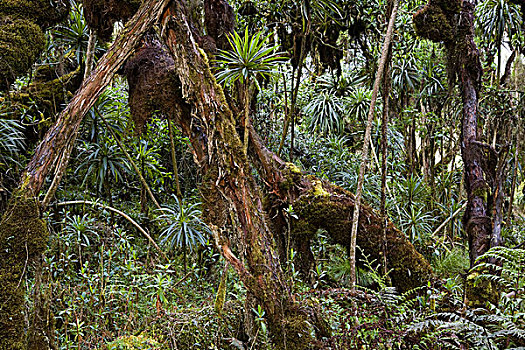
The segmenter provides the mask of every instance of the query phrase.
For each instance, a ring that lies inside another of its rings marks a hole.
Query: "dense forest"
[[[140,349],[524,349],[525,343],[525,156],[522,115],[525,111],[525,2],[521,0],[351,0],[0,0],[0,350]]]

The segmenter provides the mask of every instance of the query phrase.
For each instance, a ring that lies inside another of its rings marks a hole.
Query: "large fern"
[[[463,305],[461,300],[454,300],[455,306],[451,311],[434,313],[429,315],[423,320],[413,323],[408,330],[415,333],[422,333],[432,330],[437,330],[450,335],[447,340],[448,345],[453,348],[461,348],[466,345],[476,349],[508,349],[523,348],[525,344],[525,304],[524,300],[525,290],[525,250],[497,247],[490,250],[479,259],[474,271],[480,273],[476,278],[477,284],[483,280],[489,280],[495,283],[501,293],[500,302],[496,305],[489,305],[485,308],[468,308]]]

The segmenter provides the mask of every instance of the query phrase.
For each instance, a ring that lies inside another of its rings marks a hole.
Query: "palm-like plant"
[[[370,108],[371,99],[372,95],[372,91],[366,88],[358,87],[351,92],[348,99],[349,105],[349,118],[346,122],[348,123],[361,121],[362,122],[366,121],[367,115]]]
[[[146,140],[142,139],[133,144],[133,150],[136,155],[135,157],[140,167],[143,174],[146,178],[153,179],[157,182],[162,184],[165,177],[164,168],[160,161],[163,158],[160,154],[160,149],[153,143]]]
[[[92,238],[98,239],[98,234],[93,228],[95,221],[94,219],[89,217],[87,213],[82,216],[76,215],[67,218],[66,224],[64,229],[64,233],[69,242],[73,243],[77,245],[78,258],[81,265],[83,265],[82,251],[82,247],[89,247],[92,243]]]
[[[419,84],[420,77],[419,77],[417,65],[414,58],[410,56],[404,56],[396,59],[394,62],[392,70],[392,85],[399,95],[405,94],[416,89]]]
[[[161,233],[161,242],[169,251],[176,247],[181,247],[183,252],[184,272],[187,266],[186,261],[187,247],[193,252],[193,247],[199,244],[203,245],[207,242],[206,235],[211,232],[207,225],[202,221],[201,216],[200,203],[194,203],[188,204],[184,201],[180,201],[175,195],[174,197],[177,204],[165,206],[159,210],[163,213],[156,218],[161,222],[163,227]]]
[[[490,43],[496,48],[498,56],[498,70],[501,70],[501,47],[505,34],[511,37],[520,31],[522,21],[521,17],[520,8],[515,4],[502,0],[488,0],[480,3],[480,4],[477,8],[477,27],[481,29],[484,37],[488,37]]]
[[[69,55],[69,54],[74,55],[77,63],[81,62],[87,50],[89,38],[89,29],[84,18],[83,9],[81,5],[77,5],[72,8],[67,23],[59,26],[56,29],[52,31],[53,39],[49,47],[50,51],[56,50],[61,51],[61,47],[65,49],[64,54]],[[95,50],[95,56],[98,57],[103,53],[104,49],[102,45],[96,45]]]
[[[303,109],[303,113],[310,117],[309,127],[313,131],[317,130],[324,134],[330,134],[334,132],[340,132],[343,126],[343,122],[346,98],[349,95],[353,92],[352,84],[357,82],[354,76],[344,75],[339,78],[337,78],[330,74],[325,74],[317,79],[313,96]]]
[[[20,126],[19,122],[14,120],[4,119],[0,119],[0,167],[9,167],[8,165],[16,162],[14,157],[23,149],[25,145],[24,140],[25,138]]]
[[[404,232],[408,235],[413,243],[423,243],[425,238],[431,235],[432,231],[435,221],[435,217],[430,213],[425,211],[423,207],[417,207],[411,206],[407,209],[401,208],[401,227]]]
[[[104,187],[109,186],[110,180],[118,182],[122,179],[125,173],[129,170],[127,161],[117,145],[108,143],[111,142],[106,139],[99,143],[84,143],[79,158],[85,160],[77,167],[76,172],[85,171],[83,183],[91,179],[96,185],[99,191]]]
[[[219,66],[219,70],[216,76],[219,82],[230,84],[240,82],[244,99],[244,116],[245,120],[244,141],[244,148],[247,153],[249,112],[251,93],[253,86],[259,90],[260,88],[257,77],[268,77],[274,74],[277,62],[284,58],[276,50],[278,46],[268,46],[267,42],[271,34],[263,37],[261,31],[253,35],[249,35],[247,28],[242,37],[236,32],[229,36],[228,39],[232,49],[231,51],[220,50],[217,56],[216,62]]]
[[[310,129],[313,131],[317,130],[324,134],[329,134],[335,132],[339,132],[341,128],[341,124],[340,121],[342,117],[343,111],[341,99],[335,95],[326,92],[322,92],[315,95],[313,99],[307,104],[303,111],[306,115],[310,116]]]

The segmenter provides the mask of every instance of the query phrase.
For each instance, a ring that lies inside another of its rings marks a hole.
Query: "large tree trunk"
[[[212,224],[224,257],[234,266],[250,294],[265,308],[273,341],[278,348],[299,348],[307,346],[305,340],[309,338],[306,315],[293,300],[289,286],[284,280],[279,257],[276,253],[275,232],[282,232],[282,209],[292,205],[301,218],[293,223],[292,233],[296,242],[304,242],[302,258],[307,262],[311,255],[309,241],[318,228],[326,228],[336,243],[348,245],[351,222],[349,218],[354,206],[354,196],[338,187],[303,174],[291,164],[286,164],[263,146],[252,127],[250,136],[252,161],[270,190],[270,210],[277,209],[279,216],[266,215],[260,191],[255,183],[236,128],[240,121],[235,122],[232,112],[211,72],[204,52],[196,46],[191,27],[188,23],[181,4],[175,1],[163,21],[164,40],[175,61],[173,66],[181,85],[179,95],[168,100],[178,103],[176,116],[177,122],[192,142],[194,156],[204,173],[204,181],[202,188],[206,219]],[[403,291],[426,283],[432,274],[428,263],[393,225],[388,224],[388,235],[391,240],[389,255],[389,266],[393,268],[392,278]],[[373,258],[380,258],[382,235],[380,216],[365,204],[361,210],[358,244]],[[235,245],[239,259],[231,253],[230,244]],[[167,111],[173,112],[173,107],[167,107]],[[286,255],[280,254],[282,260]]]
[[[501,232],[503,192],[504,152],[498,153],[489,145],[482,142],[482,130],[480,125],[478,105],[481,82],[482,68],[478,50],[474,41],[474,20],[475,2],[465,1],[446,2],[442,0],[430,0],[428,4],[414,15],[416,30],[420,36],[439,42],[443,41],[447,50],[449,72],[448,77],[451,86],[457,79],[461,89],[463,104],[463,113],[461,135],[461,149],[465,172],[465,184],[468,200],[463,220],[469,243],[471,268],[475,266],[477,259],[491,248],[501,244]],[[466,290],[469,301],[475,305],[483,305],[485,301],[497,302],[498,293],[488,282],[474,286],[475,273],[467,278]]]
[[[291,205],[298,219],[291,222],[291,240],[299,254],[297,262],[303,274],[308,275],[314,264],[313,255],[310,249],[310,241],[315,235],[318,229],[325,229],[333,242],[348,248],[350,242],[351,220],[356,197],[350,192],[328,182],[303,173],[291,163],[286,163],[265,147],[255,131],[251,126],[251,159],[267,186],[268,197],[267,210],[272,220],[277,241],[281,243],[281,256],[286,256],[285,248],[287,224],[284,211]],[[383,233],[381,215],[366,204],[362,204],[360,208],[357,237],[357,244],[370,259],[381,263],[386,259],[392,283],[399,291],[403,292],[426,284],[432,277],[431,267],[424,257],[416,250],[403,233],[388,220],[386,227],[386,234],[388,242],[388,249],[385,257],[382,249]]]
[[[322,324],[309,319],[304,306],[297,303],[294,299],[276,251],[272,222],[264,212],[260,190],[254,180],[236,128],[237,123],[224,97],[222,90],[213,77],[205,54],[196,44],[195,36],[187,20],[184,7],[180,1],[173,1],[161,20],[164,39],[173,56],[180,89],[176,90],[178,110],[173,116],[191,140],[195,159],[204,173],[203,192],[206,218],[212,225],[217,243],[223,255],[235,268],[248,291],[265,310],[272,339],[277,348],[300,349],[310,346],[312,324],[316,331],[322,331]],[[103,90],[117,69],[139,41],[139,37],[157,18],[166,2],[148,1],[132,21],[132,30],[121,37],[99,64],[98,68],[84,84],[42,142],[22,177],[21,187],[0,225],[1,269],[0,274],[3,278],[0,300],[7,300],[0,310],[0,346],[6,349],[19,349],[23,347],[23,295],[19,286],[29,261],[40,255],[45,245],[47,233],[44,222],[39,219],[37,195],[59,154],[73,139],[82,117]],[[302,174],[294,166],[287,165],[257,142],[252,140],[256,154],[266,152],[259,171],[269,186],[276,190],[273,207],[292,203],[304,219],[294,224],[293,232],[297,241],[313,232],[316,227],[326,227],[337,242],[346,244],[351,223],[347,219],[353,207],[353,196],[339,188]],[[406,287],[424,283],[430,275],[430,267],[398,231],[390,228],[392,241],[400,243],[390,245],[392,254],[390,265],[401,272],[396,281],[410,280]],[[364,206],[361,215],[359,244],[370,254],[380,254],[374,250],[374,244],[379,248],[382,237],[379,218],[370,208]],[[230,245],[235,247],[238,258],[232,252]],[[411,279],[410,268],[417,278]],[[308,253],[309,245],[305,245],[304,252]],[[314,217],[308,213],[318,210]],[[18,317],[13,323],[13,315]]]
[[[197,45],[186,16],[184,6],[178,1],[173,1],[163,20],[164,40],[175,61],[175,71],[180,80],[184,113],[178,113],[178,123],[191,139],[196,160],[204,174],[204,181],[201,189],[205,206],[205,216],[214,231],[217,244],[221,249],[223,255],[235,268],[247,290],[265,310],[272,341],[277,349],[301,349],[309,347],[310,328],[306,314],[292,298],[292,292],[284,276],[279,259],[276,254],[272,235],[263,207],[259,189],[255,183],[242,144],[235,127],[236,122],[221,89],[210,70],[206,55]],[[237,250],[238,259],[229,248],[233,242]]]
[[[73,142],[82,119],[111,80],[124,61],[130,56],[139,43],[143,33],[157,21],[168,1],[149,0],[145,2],[136,15],[131,19],[123,33],[101,60],[99,66],[88,79],[86,79],[67,107],[59,116],[56,123],[46,134],[23,173],[18,190],[14,193],[0,222],[0,348],[8,350],[22,349],[26,348],[24,312],[25,310],[23,277],[31,263],[40,257],[47,244],[48,231],[45,223],[40,217],[40,206],[37,197],[47,176],[65,149],[72,149],[67,145]],[[42,343],[40,348],[44,349],[47,345]]]

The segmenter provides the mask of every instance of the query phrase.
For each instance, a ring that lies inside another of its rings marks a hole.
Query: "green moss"
[[[329,197],[330,195],[330,193],[323,188],[323,185],[321,181],[319,180],[316,180],[312,181],[313,187],[313,189],[312,194],[316,197],[320,197],[318,196],[325,197]]]
[[[78,88],[82,81],[82,72],[79,66],[75,71],[65,74],[64,76],[47,81],[41,80],[45,77],[56,75],[56,73],[51,73],[52,69],[45,69],[45,73],[41,72],[40,79],[35,79],[34,82],[19,91],[12,92],[10,98],[6,100],[0,99],[0,113],[5,112],[9,112],[13,119],[19,118],[28,113],[35,116],[40,115],[41,119],[36,121],[39,121],[38,129],[44,129],[52,123],[60,110],[66,104],[68,100]],[[30,145],[34,141],[30,135],[27,141]],[[42,67],[50,67],[46,65]]]
[[[487,302],[491,303],[496,305],[498,303],[500,296],[496,283],[486,278],[479,278],[484,272],[476,269],[472,269],[467,276],[465,283],[465,293],[467,301],[467,305],[474,308],[479,307],[486,307]]]
[[[456,14],[460,13],[461,9],[461,0],[436,0],[436,5],[437,5],[446,13]]]
[[[221,315],[223,310],[224,305],[226,298],[226,290],[228,270],[224,270],[222,275],[215,300],[214,308],[218,315]]]
[[[334,242],[346,247],[350,244],[351,221],[354,205],[354,198],[352,194],[336,186],[320,186],[321,182],[315,179],[309,179],[312,185],[311,189],[297,199],[293,204],[294,211],[300,219],[292,221],[292,235],[297,239],[301,240],[312,237],[320,229],[325,229]],[[390,221],[387,228],[387,239],[388,243],[387,262],[391,280],[396,287],[403,292],[425,284],[433,275],[429,264],[407,239]],[[381,228],[381,218],[368,205],[362,204],[360,214],[357,241],[357,245],[372,259],[382,261],[382,250],[383,232]]]
[[[145,335],[142,334],[138,336],[128,335],[130,336],[122,336],[117,339],[111,343],[107,344],[104,350],[161,350],[167,348],[157,341]]]
[[[0,90],[5,90],[13,83],[17,76],[25,74],[31,67],[44,48],[45,40],[44,34],[38,25],[28,20],[3,18],[0,22],[0,52],[2,53],[0,59]]]
[[[281,170],[281,174],[283,175],[283,178],[279,184],[280,190],[286,191],[290,190],[293,186],[298,184],[301,179],[302,173],[299,167],[292,163],[286,161],[284,169]]]
[[[14,195],[6,211],[3,215],[0,224],[0,349],[8,349],[15,350],[24,348],[25,341],[24,336],[25,321],[24,310],[25,312],[23,277],[31,263],[41,255],[47,244],[48,231],[45,222],[40,218],[38,203],[34,198],[28,198]]]
[[[13,18],[29,20],[40,26],[41,28],[45,29],[58,23],[65,19],[69,11],[69,1],[33,0],[2,0],[0,3],[0,16],[8,16]]]
[[[297,175],[301,175],[302,173],[299,167],[297,167],[294,163],[288,162],[285,163],[287,168],[290,172],[291,173]]]
[[[474,189],[473,190],[473,196],[478,197],[483,199],[484,203],[487,203],[488,198],[489,194],[489,190],[487,186],[482,186]]]
[[[293,349],[298,350],[310,348],[312,338],[311,333],[311,327],[304,314],[297,312],[296,314],[292,314],[285,318],[283,324],[276,324],[280,329],[272,331],[271,334],[282,334],[285,328],[287,336],[286,338],[286,342],[283,342],[283,339],[273,339],[273,343],[280,346],[283,349]]]
[[[429,3],[423,8],[416,12],[413,17],[413,21],[416,32],[417,35],[435,42],[446,42],[452,40],[454,36],[453,28],[450,24],[449,20],[442,8],[432,3]]]
[[[66,102],[68,98],[72,97],[72,93],[80,86],[82,79],[82,73],[81,68],[79,65],[76,70],[50,81],[36,81],[28,86],[23,92],[28,94],[28,96],[32,101],[36,101],[40,108],[45,110],[47,113],[47,117],[51,118],[55,116],[60,109],[62,104]],[[24,103],[28,101],[20,101]]]

